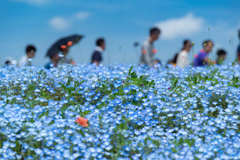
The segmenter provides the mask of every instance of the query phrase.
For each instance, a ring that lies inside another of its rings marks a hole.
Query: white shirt
[[[178,55],[177,62],[177,66],[182,67],[180,68],[185,68],[189,65],[188,52],[184,50],[182,50]]]
[[[140,64],[144,64],[151,67],[154,65],[154,57],[153,48],[154,50],[153,46],[153,42],[152,44],[148,38],[143,44],[142,47],[142,53],[140,59]]]
[[[101,54],[103,51],[103,49],[101,47],[97,46],[96,46],[95,50],[100,52]]]
[[[22,56],[18,63],[19,68],[20,67],[24,64],[28,63],[28,59],[27,55],[23,55],[25,56]]]

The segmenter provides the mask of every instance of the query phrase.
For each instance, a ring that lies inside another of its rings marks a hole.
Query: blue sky
[[[133,44],[136,40],[141,44],[148,36],[149,28],[153,26],[157,26],[161,28],[162,32],[160,38],[154,45],[158,51],[156,58],[161,59],[164,63],[174,55],[181,48],[183,40],[187,38],[195,42],[194,51],[196,53],[200,50],[202,41],[209,38],[208,28],[210,28],[210,38],[215,42],[214,51],[214,55],[218,48],[222,48],[228,51],[227,62],[233,61],[235,57],[236,48],[239,42],[237,35],[237,31],[240,27],[240,18],[239,13],[240,1],[234,0],[200,0],[202,1],[178,0],[123,0],[119,1],[115,0],[93,0],[89,1],[77,0],[0,0],[0,16],[1,20],[0,31],[0,60],[2,64],[6,57],[10,56],[18,60],[25,52],[25,48],[27,44],[34,44],[37,48],[37,53],[36,57],[33,61],[34,65],[44,64],[50,61],[45,56],[47,49],[59,38],[72,34],[82,34],[85,36],[80,43],[71,48],[70,56],[74,58],[76,62],[85,63],[89,62],[92,53],[95,47],[95,40],[100,37],[106,38],[107,48],[104,54],[104,64],[117,62],[122,63],[123,59],[120,53],[120,49],[126,60],[126,63],[139,64],[140,46],[136,54]],[[232,41],[230,45],[229,40]]]

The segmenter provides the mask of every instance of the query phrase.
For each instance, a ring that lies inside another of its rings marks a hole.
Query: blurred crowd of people
[[[168,61],[166,67],[170,65],[174,66],[174,67],[178,66],[181,68],[185,68],[191,65],[195,67],[210,65],[214,64],[221,65],[226,58],[227,52],[223,49],[217,50],[216,55],[216,59],[212,58],[212,59],[208,56],[211,52],[214,55],[212,51],[214,44],[213,40],[205,40],[202,44],[202,49],[196,54],[192,53],[193,60],[189,60],[189,55],[195,42],[192,42],[188,39],[183,41],[181,50],[175,54],[173,58]],[[48,51],[46,56],[50,58],[50,62],[45,65],[45,69],[49,69],[53,67],[57,67],[61,63],[65,63],[69,64],[76,65],[76,62],[68,58],[68,54],[71,46],[79,42],[82,37],[78,35],[74,35],[64,38],[63,38],[56,42]],[[144,41],[141,48],[140,65],[145,65],[153,68],[156,64],[162,64],[160,60],[154,58],[157,51],[154,47],[154,42],[159,38],[161,34],[161,30],[155,27],[150,29],[149,33],[149,37]],[[7,58],[4,64],[6,66],[12,65],[16,65],[19,67],[23,65],[31,65],[31,60],[35,57],[37,49],[34,45],[28,45],[26,48],[26,54],[21,57],[18,62],[10,57]],[[106,45],[104,38],[100,38],[96,40],[96,47],[93,52],[91,58],[91,63],[97,66],[103,61],[102,53],[105,51]],[[237,61],[240,62],[240,43],[237,49]],[[240,29],[238,36],[240,40]]]
[[[202,45],[202,49],[196,54],[192,55],[193,59],[192,63],[191,64],[189,58],[189,54],[192,48],[192,44],[193,46],[195,44],[189,40],[184,40],[182,49],[177,53],[175,54],[173,58],[168,61],[166,66],[167,68],[169,64],[175,67],[178,66],[181,68],[185,68],[191,65],[195,67],[196,67],[215,64],[220,65],[222,65],[224,60],[226,59],[227,52],[223,49],[221,49],[217,50],[216,57],[217,57],[215,60],[210,58],[208,55],[212,52],[214,45],[213,41],[209,39],[210,40],[205,40]],[[161,65],[161,61],[154,58],[155,53],[157,53],[156,49],[154,49],[153,44],[159,37],[162,31],[158,28],[152,28],[151,30],[150,28],[149,38],[145,41],[144,42],[142,46],[142,52],[140,60],[140,64],[144,64],[148,66],[153,67],[155,64],[160,63]],[[237,50],[237,61],[240,61],[240,43]],[[240,40],[240,30],[238,36]]]

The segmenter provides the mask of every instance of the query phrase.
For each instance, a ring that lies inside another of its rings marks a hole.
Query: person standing
[[[214,64],[216,62],[214,62],[206,56],[208,56],[208,55],[212,50],[214,44],[213,43],[211,40],[206,40],[208,41],[204,41],[203,45],[203,49],[201,50],[200,51],[197,56],[196,56],[194,60],[193,65],[195,67],[201,66]]]
[[[28,65],[30,65],[29,59],[31,59],[35,57],[36,50],[35,46],[31,45],[28,45],[26,48],[26,55],[22,56],[20,60],[19,61],[18,66],[20,67],[25,64]]]
[[[102,57],[102,53],[105,49],[106,47],[105,40],[102,38],[100,38],[96,40],[96,47],[92,55],[91,62],[91,63],[96,65],[97,66],[101,63],[103,59]]]
[[[140,59],[140,64],[147,65],[147,66],[152,67],[154,66],[154,54],[157,52],[155,48],[154,50],[153,43],[153,42],[157,40],[159,37],[161,30],[155,27],[150,29],[150,35],[148,39],[143,43],[142,48],[142,53]]]
[[[177,60],[177,66],[179,66],[181,68],[185,68],[190,65],[189,64],[188,54],[191,49],[192,45],[190,41],[188,40],[184,40],[183,45],[183,47],[181,51],[179,52]]]

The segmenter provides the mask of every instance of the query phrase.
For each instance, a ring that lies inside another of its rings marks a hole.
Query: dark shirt
[[[95,61],[100,62],[102,61],[102,56],[101,52],[97,51],[94,51],[92,57],[92,64],[94,60]]]
[[[45,69],[49,69],[52,68],[51,65],[53,63],[50,62],[45,65]]]
[[[207,57],[207,53],[205,53],[202,49],[198,54],[196,58],[195,57],[193,65],[194,67],[208,65],[205,63],[204,65],[204,58]]]
[[[238,57],[240,54],[240,43],[237,50]]]

